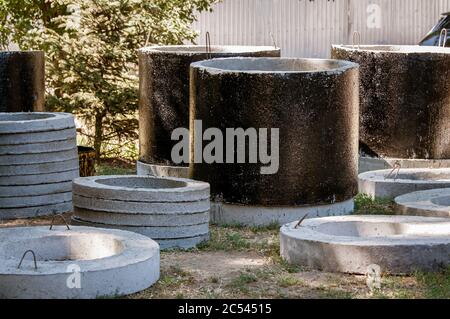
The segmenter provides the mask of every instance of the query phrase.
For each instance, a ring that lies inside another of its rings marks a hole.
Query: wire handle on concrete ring
[[[385,179],[389,179],[394,173],[397,169],[397,173],[395,175],[394,180],[396,180],[400,172],[401,166],[401,165],[399,161],[396,161],[393,166],[393,168],[389,174],[387,175]]]
[[[444,27],[441,31],[439,38],[439,47],[446,47],[447,40],[448,36],[448,30],[445,28]]]
[[[294,228],[297,229],[301,226],[302,222],[305,220],[308,215],[308,213],[304,215],[302,219],[298,222]]]
[[[31,253],[33,257],[35,270],[37,270],[37,265],[36,256],[33,250],[27,250],[23,255],[17,268],[17,269],[21,269],[20,268],[24,259],[28,253]]]
[[[275,49],[278,48],[277,44],[274,37],[273,32],[269,32],[269,34],[272,40],[273,44],[273,45]]]
[[[206,45],[207,59],[211,59],[212,57],[211,44],[210,33],[208,32],[206,32]]]
[[[356,48],[354,47],[357,46],[359,50],[360,49],[361,41],[361,33],[358,31],[354,31],[352,39],[352,48]]]
[[[54,221],[56,217],[60,217],[64,222],[67,228],[67,230],[70,230],[70,228],[66,220],[63,215],[64,214],[56,214],[58,215],[53,215],[51,222],[51,224],[49,230],[52,230],[53,229]]]

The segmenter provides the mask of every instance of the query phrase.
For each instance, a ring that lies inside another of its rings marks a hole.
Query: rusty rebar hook
[[[301,225],[304,220],[305,220],[308,215],[308,213],[304,215],[302,219],[300,219],[300,221],[295,225],[294,229],[298,229]]]
[[[64,214],[56,214],[58,215],[53,215],[51,222],[51,224],[49,230],[52,230],[54,225],[54,221],[56,217],[61,217],[61,218],[64,222],[67,228],[67,230],[70,230],[70,228],[66,220],[63,215]]]
[[[361,33],[358,31],[354,31],[352,39],[352,48],[356,48],[354,47],[357,46],[359,50],[360,48],[361,40],[362,36],[361,38]],[[356,41],[357,39],[357,43]]]
[[[32,250],[27,250],[23,255],[17,268],[17,269],[21,269],[20,268],[24,259],[28,253],[31,253],[33,257],[35,270],[37,270],[37,262],[35,252]]]
[[[397,169],[397,173],[395,174],[394,181],[396,180],[400,172],[401,166],[400,162],[398,161],[396,161],[393,166],[393,168],[390,172],[385,178],[385,179],[389,179],[394,173]]]
[[[206,47],[207,59],[211,59],[212,58],[211,43],[210,34],[207,30],[206,35]]]

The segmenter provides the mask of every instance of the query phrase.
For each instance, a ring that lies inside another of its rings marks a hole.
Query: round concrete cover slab
[[[56,152],[73,149],[76,145],[76,138],[67,139],[67,140],[47,142],[43,143],[24,144],[16,145],[2,145],[0,148],[0,155],[30,154],[37,153],[45,153]]]
[[[32,185],[52,183],[71,181],[79,177],[79,168],[69,171],[53,173],[45,174],[27,175],[5,176],[0,176],[0,185],[4,186],[23,185]]]
[[[343,216],[339,217],[329,217],[306,220],[297,228],[298,221],[281,227],[281,255],[288,263],[310,267],[326,271],[364,274],[368,272],[369,266],[376,265],[380,266],[382,273],[400,274],[411,273],[418,270],[427,271],[437,270],[450,265],[450,220],[443,218],[404,216]]]
[[[164,202],[160,203],[156,202],[122,201],[116,200],[107,200],[99,198],[93,198],[80,196],[74,193],[73,200],[75,206],[82,208],[108,212],[130,214],[190,214],[208,211],[210,208],[210,204],[209,200],[205,200],[189,202]]]
[[[73,188],[74,194],[87,197],[113,200],[147,202],[185,202],[206,200],[210,198],[208,183],[200,182],[186,179],[170,178],[161,178],[145,176],[137,176],[131,175],[129,176],[99,176],[79,178],[74,181]]]
[[[397,212],[398,212],[404,215],[414,215],[434,217],[450,217],[450,188],[446,188],[444,189],[438,189],[409,193],[395,198]]]
[[[359,161],[359,173],[364,173],[364,172],[394,168],[398,164],[400,164],[401,168],[450,168],[450,159],[410,159],[388,158],[375,158],[363,156],[360,156]]]
[[[0,165],[0,176],[30,175],[43,174],[61,172],[69,170],[74,170],[79,168],[79,161],[78,157],[73,159],[65,160],[61,161],[26,165],[27,164],[19,165]]]
[[[52,152],[29,154],[4,155],[0,155],[0,165],[4,166],[8,165],[37,164],[54,162],[61,161],[69,160],[78,157],[78,152],[76,147],[72,149]]]
[[[93,223],[81,220],[72,216],[72,224],[91,227],[106,228],[119,229],[138,233],[153,239],[155,240],[164,239],[174,239],[194,237],[198,236],[207,235],[209,231],[209,224],[205,223],[196,225],[178,226],[151,227],[149,226],[134,226],[114,225],[99,223]]]
[[[374,171],[363,173],[359,175],[359,192],[370,196],[373,198],[394,198],[401,195],[417,191],[424,190],[450,187],[450,168],[445,168],[441,169],[400,169],[400,171],[384,170]]]
[[[42,132],[32,133],[24,133],[4,134],[0,134],[0,145],[15,145],[24,144],[45,143],[70,139],[76,138],[76,131],[75,127],[67,129],[59,130]]]
[[[22,208],[27,207],[40,206],[54,204],[68,202],[72,200],[72,192],[64,192],[66,193],[49,194],[45,195],[31,196],[19,196],[22,194],[17,194],[16,197],[0,197],[0,215],[3,208]]]
[[[152,226],[156,227],[165,226],[173,226],[175,225],[180,226],[195,225],[205,223],[209,223],[209,211],[189,214],[185,213],[179,214],[140,214],[136,213],[132,214],[107,212],[88,209],[84,209],[74,206],[74,217],[81,220],[94,223],[101,223],[111,225],[142,226]]]
[[[137,168],[137,175],[142,176],[168,177],[183,178],[189,178],[189,167],[166,166],[162,165],[148,164],[137,160],[136,170]]]
[[[72,184],[71,180],[66,182],[54,183],[46,184],[30,185],[8,186],[0,186],[0,198],[5,197],[16,197],[19,193],[21,197],[22,196],[35,196],[42,195],[59,193],[70,192],[72,191]]]
[[[61,203],[39,206],[19,208],[4,208],[0,209],[0,220],[5,220],[23,218],[31,218],[55,214],[59,214],[73,211],[72,210],[72,201],[68,201],[70,202]]]
[[[160,257],[158,244],[149,238],[133,233],[124,231],[82,227],[71,227],[70,231],[62,227],[51,230],[47,227],[27,227],[23,228],[8,228],[0,229],[0,298],[50,299],[114,297],[134,293],[147,288],[158,280],[160,273]],[[35,253],[37,269],[35,269],[31,254],[27,255],[19,269],[18,265],[26,250],[31,250]]]
[[[0,113],[0,134],[23,133],[41,132],[71,128],[75,128],[74,117],[72,114],[66,113],[33,112],[28,113]]]

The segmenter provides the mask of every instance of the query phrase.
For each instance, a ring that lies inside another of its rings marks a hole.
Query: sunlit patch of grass
[[[450,267],[447,267],[446,269],[440,272],[434,272],[436,273],[428,272],[418,272],[414,275],[417,281],[424,291],[424,298],[435,299],[450,299]]]
[[[391,215],[395,214],[394,206],[395,204],[392,199],[373,199],[369,196],[365,194],[358,194],[355,198],[355,209],[354,214],[359,215]]]

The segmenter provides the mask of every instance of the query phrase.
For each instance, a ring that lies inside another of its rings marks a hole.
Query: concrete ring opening
[[[135,233],[119,230],[101,229],[86,227],[71,227],[70,231],[58,225],[51,230],[47,227],[25,227],[0,229],[0,288],[0,298],[40,299],[93,298],[124,295],[137,292],[147,288],[156,282],[159,277],[159,245],[149,238]],[[78,290],[68,284],[68,278],[77,274],[80,276]]]
[[[216,59],[203,61],[195,63],[193,67],[204,68],[211,72],[215,71],[244,73],[248,72],[263,73],[292,73],[338,71],[354,67],[354,64],[349,62],[336,60],[312,59],[282,58],[284,59],[272,58],[227,58],[225,59]]]
[[[204,45],[170,45],[168,46],[154,46],[142,48],[140,51],[144,53],[158,52],[178,54],[206,54],[210,53],[215,54],[227,54],[246,53],[266,51],[270,51],[279,50],[279,49],[272,46],[259,46],[219,45],[211,45],[209,48]]]
[[[450,54],[450,48],[439,47],[435,46],[428,46],[406,45],[362,45],[358,46],[348,45],[337,45],[333,48],[339,48],[346,49],[350,51],[366,51],[381,52],[402,53],[406,54],[417,53],[423,53],[427,54],[432,53],[439,53]]]
[[[450,207],[450,195],[446,196],[445,196],[437,198],[431,199],[431,202],[436,205]]]
[[[186,182],[174,180],[157,178],[147,177],[123,177],[125,178],[117,177],[104,179],[98,180],[97,179],[97,183],[108,186],[115,186],[132,189],[170,189],[187,187],[188,185]]]
[[[299,226],[297,221],[286,225],[281,228],[280,252],[283,258],[289,263],[326,271],[362,274],[367,274],[371,266],[378,265],[382,273],[399,274],[408,274],[417,271],[437,271],[450,264],[450,221],[444,218],[405,216],[341,216],[310,219],[303,221]]]

